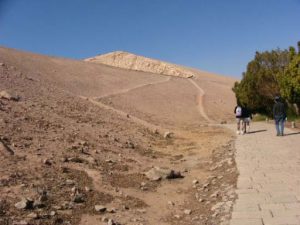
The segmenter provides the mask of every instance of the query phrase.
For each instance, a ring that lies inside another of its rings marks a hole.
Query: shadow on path
[[[300,132],[294,132],[296,133],[292,133],[284,134],[284,136],[295,135],[300,134]]]
[[[258,130],[247,132],[247,134],[251,134],[256,133],[268,131],[265,129],[261,129],[263,130]]]

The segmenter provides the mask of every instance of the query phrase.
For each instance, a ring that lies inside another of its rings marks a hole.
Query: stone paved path
[[[252,123],[250,133],[245,135],[239,135],[236,141],[236,161],[239,174],[236,193],[238,197],[233,209],[230,225],[300,225],[300,133],[293,130],[286,129],[286,136],[282,137],[276,137],[274,124],[268,123]]]

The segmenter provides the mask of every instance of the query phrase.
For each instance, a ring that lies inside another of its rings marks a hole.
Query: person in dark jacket
[[[286,111],[284,103],[282,102],[280,97],[278,96],[276,96],[274,100],[275,102],[274,106],[273,107],[273,114],[275,122],[276,132],[277,130],[277,136],[283,136],[284,134],[284,123],[286,119]]]

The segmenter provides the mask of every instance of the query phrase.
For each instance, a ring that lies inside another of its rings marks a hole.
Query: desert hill
[[[154,85],[140,89],[131,91],[133,96],[129,97],[130,93],[119,96],[113,96],[114,99],[108,100],[113,102],[124,101],[123,97],[130,98],[129,104],[134,104],[142,102],[146,99],[151,98],[148,105],[151,109],[146,110],[153,114],[159,114],[163,113],[159,108],[157,112],[152,112],[157,108],[151,103],[155,102],[154,104],[162,101],[160,105],[166,105],[166,107],[171,108],[164,117],[166,120],[170,112],[181,112],[179,116],[181,119],[192,113],[188,106],[183,104],[192,100],[184,97],[187,96],[193,96],[196,88],[200,94],[198,92],[196,99],[196,105],[202,105],[205,110],[198,107],[201,112],[202,117],[204,116],[206,120],[211,119],[217,121],[227,120],[232,117],[232,110],[235,104],[235,97],[232,91],[233,84],[236,80],[232,78],[218,75],[204,71],[200,71],[196,69],[168,63],[157,60],[120,51],[110,53],[86,59],[85,61],[112,66],[116,68],[124,68],[133,71],[144,71],[156,74],[169,75],[168,82]],[[159,97],[163,89],[165,102]],[[172,106],[177,105],[179,109],[174,108],[167,103],[171,102]],[[141,104],[138,104],[132,107],[138,109]],[[175,79],[178,78],[191,78],[186,80],[182,79]],[[148,90],[151,94],[147,93],[143,93]],[[178,121],[179,117],[174,120]],[[185,98],[184,102],[181,98]],[[127,104],[127,111],[129,105]],[[193,87],[195,90],[191,90]],[[188,109],[185,111],[182,109]]]
[[[83,225],[106,224],[157,224],[164,225],[219,224],[221,220],[228,220],[232,204],[226,203],[234,200],[233,190],[236,178],[233,156],[232,134],[220,125],[220,121],[231,119],[234,97],[230,89],[235,80],[195,70],[192,78],[185,78],[125,69],[89,62],[46,56],[0,47],[0,165],[0,224],[8,225],[13,224],[78,224]]]

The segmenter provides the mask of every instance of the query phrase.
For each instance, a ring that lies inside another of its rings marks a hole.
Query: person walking
[[[252,115],[250,111],[247,107],[242,107],[242,117],[243,129],[244,133],[247,133],[247,126],[248,128],[248,132],[250,132],[250,123],[252,119]]]
[[[243,119],[242,116],[242,108],[239,103],[238,105],[237,103],[237,105],[234,110],[234,113],[236,117],[237,129],[236,133],[238,134],[242,134],[244,132],[241,129],[241,124]]]
[[[275,122],[276,132],[277,132],[277,136],[284,136],[284,123],[286,119],[286,111],[284,103],[282,102],[280,97],[278,96],[276,96],[274,100],[275,102],[273,108],[273,114]]]

